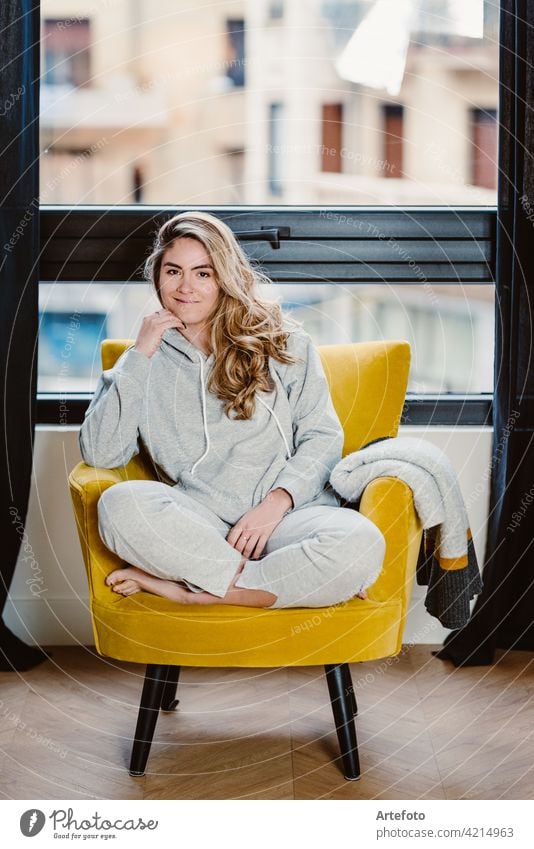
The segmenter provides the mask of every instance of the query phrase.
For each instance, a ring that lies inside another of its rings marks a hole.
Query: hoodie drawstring
[[[286,449],[287,455],[287,459],[290,459],[292,455],[285,435],[281,426],[278,418],[271,407],[258,396],[256,396],[258,401],[259,401],[267,408],[274,418],[276,423],[284,442]]]
[[[202,406],[203,422],[204,432],[206,440],[206,449],[204,453],[193,465],[190,473],[193,474],[196,467],[204,458],[207,454],[209,452],[210,444],[209,434],[207,426],[206,404],[204,380],[204,368],[202,355],[199,354],[200,366],[200,371]]]
[[[202,355],[199,355],[200,365],[200,370],[203,423],[204,432],[206,441],[206,449],[204,453],[193,465],[190,473],[193,474],[196,467],[204,458],[208,454],[210,447],[209,431],[207,425],[206,403],[204,379],[204,365]],[[274,418],[285,445],[287,454],[287,459],[291,458],[291,451],[287,440],[277,416],[272,408],[258,396],[256,396],[258,401],[266,407]]]

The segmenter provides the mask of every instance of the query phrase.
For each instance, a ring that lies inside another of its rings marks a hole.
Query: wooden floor
[[[0,673],[0,798],[11,799],[441,799],[534,799],[534,654],[523,652],[499,652],[494,666],[458,669],[431,656],[432,645],[406,646],[397,659],[351,665],[359,709],[357,727],[362,773],[361,781],[347,782],[339,772],[337,742],[322,667],[264,670],[184,668],[178,692],[180,704],[176,713],[160,715],[145,777],[130,778],[127,769],[142,683],[143,667],[98,658],[91,647],[55,647],[53,659],[26,673]]]

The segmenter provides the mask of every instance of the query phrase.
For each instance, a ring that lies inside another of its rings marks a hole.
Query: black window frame
[[[385,206],[286,206],[281,204],[256,206],[214,206],[159,207],[148,205],[112,206],[75,206],[44,205],[40,206],[40,282],[126,282],[137,286],[142,280],[142,265],[158,223],[185,209],[204,209],[222,218],[231,227],[250,256],[261,265],[274,282],[366,283],[417,284],[432,283],[473,285],[495,283],[497,207],[487,206],[409,206],[392,208]],[[493,393],[469,394],[407,394],[400,425],[491,426]],[[58,393],[37,394],[37,424],[80,424],[93,393]],[[69,417],[63,416],[67,404]]]

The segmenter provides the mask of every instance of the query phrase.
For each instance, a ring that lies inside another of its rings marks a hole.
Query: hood
[[[200,358],[206,361],[212,358],[212,353],[208,356],[204,354],[201,350],[194,345],[176,328],[167,328],[162,335],[161,340],[161,349],[175,360],[180,360],[183,355],[192,362],[198,363]]]
[[[190,470],[190,474],[194,475],[196,467],[203,461],[210,451],[210,438],[207,423],[206,407],[209,396],[206,389],[206,382],[205,371],[213,363],[214,353],[207,355],[194,345],[176,328],[167,328],[162,335],[160,349],[174,360],[183,362],[184,357],[193,364],[199,367],[198,376],[195,368],[195,374],[199,384],[199,396],[202,413],[202,418],[206,447],[204,453],[195,461]],[[257,392],[255,397],[270,413],[273,418],[285,444],[287,459],[291,457],[291,450],[279,420],[275,412],[260,396]]]

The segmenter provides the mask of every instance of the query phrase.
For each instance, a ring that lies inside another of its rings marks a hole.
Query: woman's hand
[[[161,309],[156,312],[148,315],[144,317],[143,322],[135,343],[134,348],[149,357],[153,355],[160,345],[162,336],[166,329],[173,327],[180,329],[186,329],[184,322],[170,311],[166,309]]]
[[[231,529],[226,537],[227,541],[247,559],[258,559],[261,555],[270,536],[285,514],[292,507],[293,501],[289,493],[280,487],[269,493],[258,506],[246,512]]]

